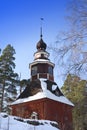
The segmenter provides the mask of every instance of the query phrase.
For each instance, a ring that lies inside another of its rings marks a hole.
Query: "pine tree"
[[[12,100],[14,100],[15,96],[17,92],[16,87],[15,87],[18,75],[18,74],[14,72],[15,66],[14,59],[15,61],[14,53],[15,55],[15,50],[9,43],[4,50],[3,50],[1,55],[0,58],[0,88],[2,91],[0,92],[1,96],[1,111],[7,111],[7,103]]]

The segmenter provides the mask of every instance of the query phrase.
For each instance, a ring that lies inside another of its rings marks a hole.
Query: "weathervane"
[[[40,18],[41,23],[40,32],[40,36],[42,39],[43,34],[42,36],[42,22],[44,19],[45,18]]]

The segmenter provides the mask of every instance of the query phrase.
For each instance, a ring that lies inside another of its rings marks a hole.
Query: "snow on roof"
[[[55,101],[60,101],[58,102],[64,103],[69,105],[74,106],[73,103],[70,102],[64,95],[58,96],[57,96],[47,89],[47,82],[46,84],[47,79],[42,79],[41,77],[40,82],[41,80],[41,86],[43,91],[39,92],[32,96],[30,96],[26,98],[20,98],[11,104],[12,105],[26,102],[40,99],[46,98],[51,99]],[[53,85],[52,88],[53,92],[58,86],[57,85]]]
[[[52,85],[52,91],[55,91],[57,89],[57,85]]]
[[[47,63],[52,65],[52,66],[56,65],[48,60],[50,59],[37,59],[28,65],[31,67],[31,65],[34,65],[38,63]]]

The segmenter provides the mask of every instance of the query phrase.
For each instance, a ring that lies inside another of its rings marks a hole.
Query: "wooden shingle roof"
[[[27,85],[27,86],[23,92],[21,93],[17,99],[20,99],[29,97],[34,95],[38,93],[39,92],[43,92],[43,89],[41,85],[41,82],[38,78],[37,80],[31,81],[29,85]],[[47,90],[48,90],[57,96],[63,96],[63,95],[56,83],[48,80],[45,80],[45,81],[47,85]],[[52,89],[52,86],[55,85],[57,86],[55,90]]]

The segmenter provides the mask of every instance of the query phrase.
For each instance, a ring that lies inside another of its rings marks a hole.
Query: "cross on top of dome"
[[[36,46],[37,50],[40,51],[42,50],[45,51],[47,46],[45,42],[43,41],[42,36],[43,38],[42,31],[42,22],[43,18],[41,18],[41,22],[40,35],[40,39]]]

